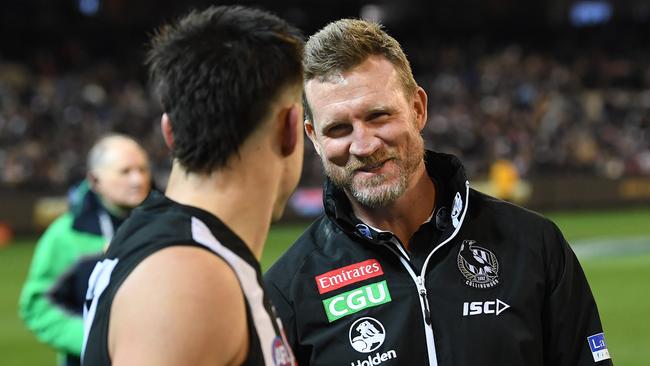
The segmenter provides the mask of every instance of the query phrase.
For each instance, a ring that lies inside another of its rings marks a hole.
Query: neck
[[[435,206],[436,191],[435,186],[427,173],[423,161],[418,167],[409,180],[407,188],[403,194],[395,201],[385,206],[374,208],[367,207],[360,204],[356,201],[348,194],[355,215],[364,222],[374,227],[385,231],[389,231],[396,235],[405,247],[408,249],[409,241],[412,236],[431,214]]]
[[[270,226],[273,210],[274,194],[277,190],[278,180],[266,175],[260,175],[266,172],[253,164],[245,164],[239,160],[210,174],[189,173],[181,165],[174,161],[165,195],[169,198],[182,204],[200,208],[215,215],[240,237],[259,261],[261,257],[263,248]]]
[[[98,197],[100,201],[102,206],[113,216],[120,219],[124,219],[130,213],[131,209],[124,208],[111,203],[104,199],[100,196],[98,194]]]

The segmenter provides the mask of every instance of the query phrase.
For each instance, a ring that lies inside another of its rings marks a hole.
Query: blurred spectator
[[[494,186],[495,194],[496,197],[504,200],[514,201],[515,191],[519,182],[519,178],[516,167],[514,165],[511,161],[504,159],[497,159],[490,168],[490,172],[489,176],[490,180]]]
[[[110,240],[116,230],[133,208],[141,203],[150,191],[151,183],[148,156],[136,141],[124,135],[109,135],[99,140],[88,153],[88,178],[78,186],[71,195],[69,211],[53,222],[39,240],[36,247],[29,272],[20,297],[20,315],[39,340],[55,348],[59,353],[59,365],[80,365],[79,357],[83,338],[82,309],[90,271],[76,265],[89,256],[99,254]]]

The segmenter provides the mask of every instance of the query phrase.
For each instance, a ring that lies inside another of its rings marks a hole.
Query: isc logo
[[[502,301],[498,299],[494,301],[474,302],[464,302],[463,307],[463,316],[468,316],[484,314],[494,314],[498,315],[511,306]]]

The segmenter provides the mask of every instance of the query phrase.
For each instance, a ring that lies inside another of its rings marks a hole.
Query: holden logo
[[[376,319],[369,317],[364,317],[355,321],[351,326],[349,332],[349,338],[351,346],[358,352],[369,353],[379,348],[384,343],[385,337],[385,330],[382,324]]]

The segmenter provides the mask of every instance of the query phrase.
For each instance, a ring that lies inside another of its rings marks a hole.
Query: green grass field
[[[650,277],[650,210],[637,210],[567,213],[552,213],[548,214],[562,229],[570,243],[579,242],[580,253],[588,253],[583,256],[579,255],[598,303],[605,330],[608,347],[617,365],[636,366],[647,365],[650,358],[650,332],[648,312],[650,308],[650,286],[647,281]],[[33,247],[33,239],[17,240],[6,248],[0,248],[0,366],[55,366],[55,354],[46,346],[38,343],[32,334],[27,331],[17,316],[17,304],[19,291],[26,274]],[[266,270],[285,249],[303,230],[305,226],[284,226],[272,228],[261,266]],[[608,246],[607,255],[588,255],[590,246]]]

